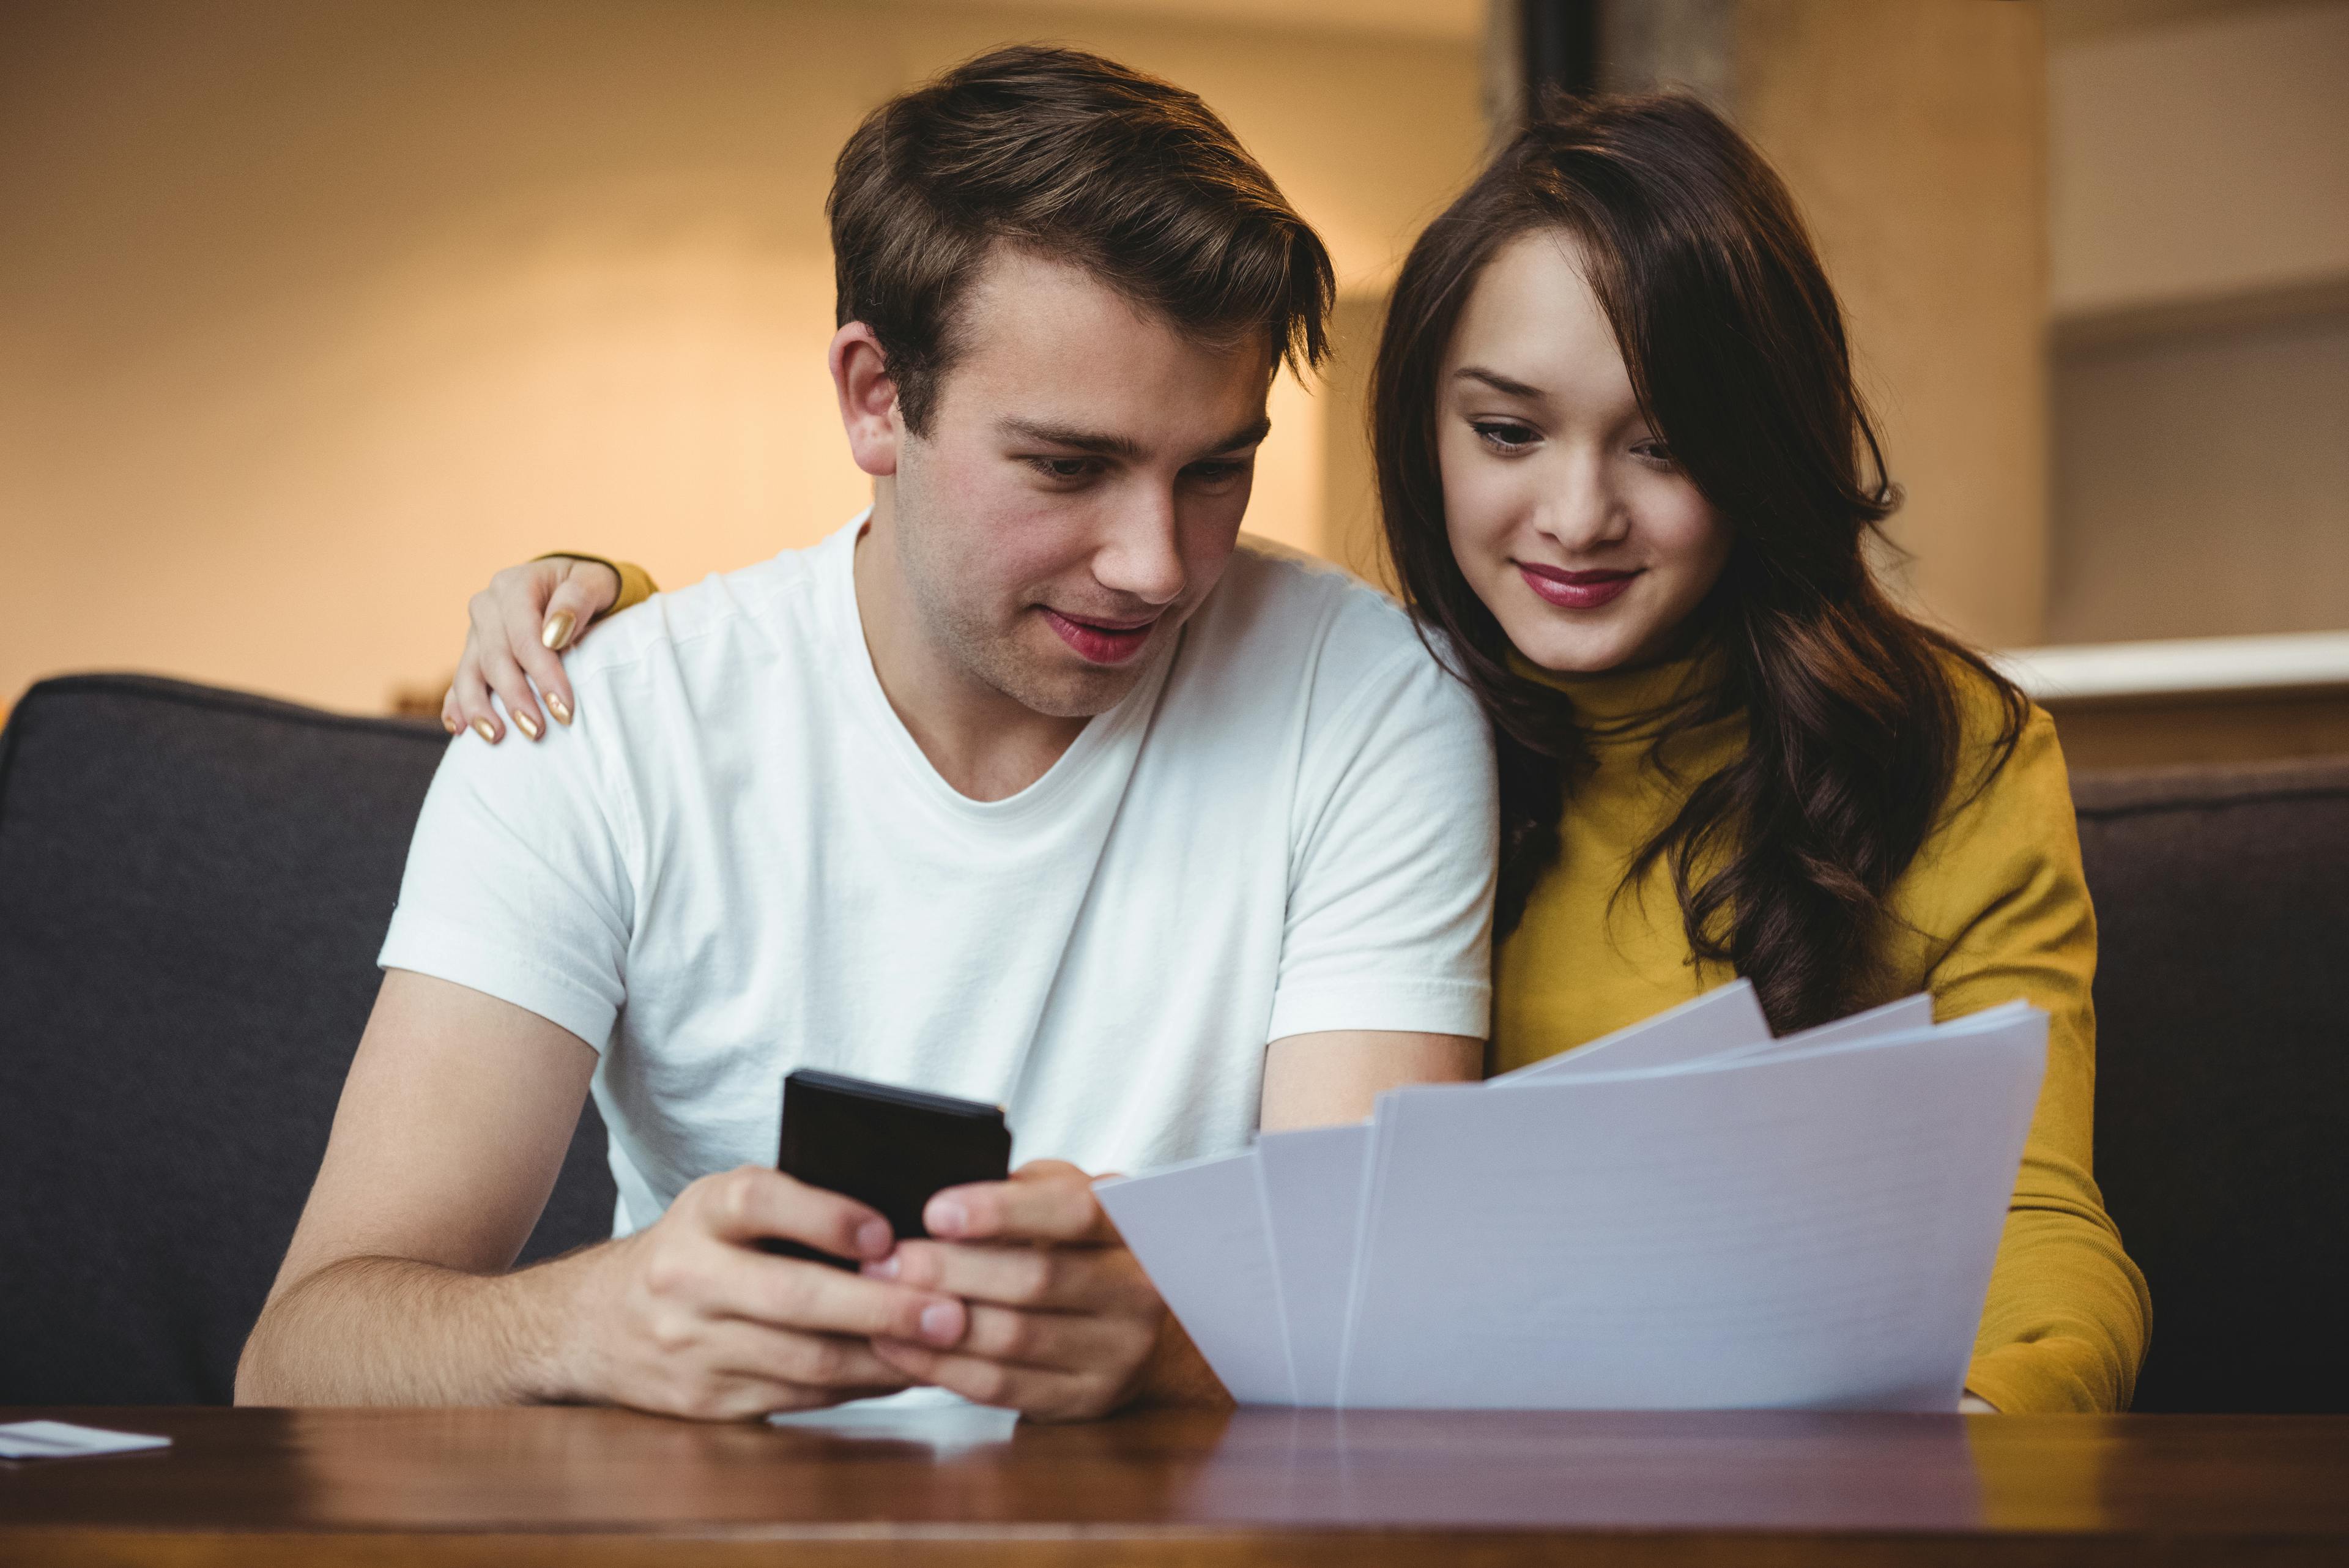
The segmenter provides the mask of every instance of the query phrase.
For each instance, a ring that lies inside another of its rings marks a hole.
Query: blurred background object
[[[497,566],[563,545],[633,556],[671,587],[817,540],[864,504],[868,486],[847,457],[823,361],[834,309],[823,202],[839,145],[872,105],[960,58],[1007,40],[1059,37],[1099,48],[1199,89],[1267,162],[1330,244],[1349,296],[1377,297],[1413,231],[1472,171],[1485,143],[1476,92],[1482,0],[1030,6],[786,0],[388,0],[320,6],[306,0],[16,0],[0,10],[0,691],[58,670],[136,667],[362,711],[446,673],[462,639],[464,600]],[[1305,390],[1284,382],[1252,520],[1260,530],[1311,548],[1322,513],[1320,422]]]
[[[1927,613],[1989,647],[2099,644],[2093,679],[2062,649],[2018,659],[2085,763],[2349,749],[2349,0],[1066,0],[1021,5],[889,0],[412,0],[321,6],[284,0],[12,0],[0,24],[0,704],[45,673],[139,668],[365,712],[408,691],[433,702],[462,636],[464,598],[499,566],[562,545],[635,556],[671,586],[816,539],[864,504],[822,363],[833,322],[821,202],[836,147],[873,102],[958,58],[1001,42],[1048,37],[1100,49],[1195,88],[1223,113],[1330,241],[1341,275],[1338,359],[1316,387],[1279,389],[1248,526],[1378,575],[1361,392],[1386,286],[1403,248],[1541,87],[1692,89],[1733,117],[1785,173],[1821,241],[1909,502],[1892,524],[1902,589]]]

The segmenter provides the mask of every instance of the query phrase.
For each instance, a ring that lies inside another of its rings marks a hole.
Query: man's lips
[[[1609,570],[1570,571],[1521,562],[1515,563],[1530,589],[1548,603],[1566,608],[1590,609],[1604,606],[1621,595],[1638,575],[1637,571]]]
[[[1072,617],[1047,607],[1040,607],[1048,624],[1070,647],[1091,663],[1116,666],[1129,660],[1143,649],[1160,618],[1155,616],[1142,620],[1118,620]]]

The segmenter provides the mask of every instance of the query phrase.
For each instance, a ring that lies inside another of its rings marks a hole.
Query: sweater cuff
[[[2007,1414],[2097,1413],[2105,1407],[2084,1380],[2073,1373],[2054,1341],[2008,1344],[1971,1361],[1963,1388]]]
[[[660,591],[657,584],[644,568],[635,564],[592,554],[574,551],[555,551],[543,555],[536,559],[569,559],[588,561],[605,566],[616,574],[620,585],[618,597],[597,618],[615,614],[643,602]]]
[[[620,576],[621,593],[606,614],[615,614],[643,602],[659,592],[657,585],[644,568],[631,562],[617,561],[610,563]]]

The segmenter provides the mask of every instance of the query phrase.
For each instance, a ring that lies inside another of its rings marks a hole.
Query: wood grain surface
[[[1984,1417],[1766,1414],[1147,1412],[1088,1425],[1007,1427],[983,1412],[959,1421],[833,1427],[702,1426],[608,1409],[254,1410],[119,1408],[0,1411],[0,1421],[45,1417],[172,1436],[168,1452],[0,1466],[0,1564],[24,1564],[730,1563],[1310,1564],[1350,1568],[1434,1561],[1466,1568],[1559,1562],[1665,1564],[2349,1563],[2349,1417]]]

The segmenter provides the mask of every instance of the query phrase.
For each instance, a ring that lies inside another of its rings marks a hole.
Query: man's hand
[[[601,562],[557,556],[504,568],[468,603],[471,623],[460,664],[442,707],[442,723],[452,736],[469,725],[493,745],[503,737],[504,728],[489,698],[494,691],[525,736],[535,741],[545,732],[545,721],[530,688],[533,679],[555,721],[569,724],[576,705],[558,654],[576,641],[590,621],[616,600],[622,588],[616,572]]]
[[[553,1381],[565,1394],[701,1419],[738,1418],[893,1392],[912,1383],[914,1376],[875,1355],[872,1335],[916,1345],[949,1346],[965,1338],[970,1321],[962,1302],[919,1286],[765,1252],[754,1245],[761,1237],[787,1238],[872,1266],[889,1258],[895,1242],[885,1220],[868,1207],[764,1168],[748,1166],[696,1181],[647,1230],[595,1251],[593,1273],[580,1282],[573,1345]]]
[[[1164,1303],[1091,1191],[1092,1177],[1063,1161],[1038,1161],[1020,1168],[1008,1181],[953,1188],[935,1195],[925,1210],[925,1224],[936,1240],[903,1241],[891,1256],[865,1264],[866,1276],[957,1296],[968,1303],[968,1332],[949,1350],[895,1333],[877,1333],[871,1346],[880,1359],[909,1378],[946,1387],[980,1403],[1009,1407],[1040,1419],[1082,1419],[1104,1415],[1138,1397],[1152,1372],[1163,1334],[1174,1332]]]
[[[759,1167],[697,1180],[644,1231],[520,1271],[511,1267],[554,1187],[598,1058],[585,1040],[521,1007],[445,980],[389,970],[344,1089],[318,1178],[238,1370],[236,1396],[243,1404],[419,1406],[598,1400],[712,1419],[824,1404],[905,1386],[906,1376],[872,1354],[871,1334],[951,1345],[967,1334],[963,1303],[914,1287],[760,1251],[757,1240],[782,1237],[854,1262],[883,1259],[895,1244],[885,1219],[866,1206]]]

